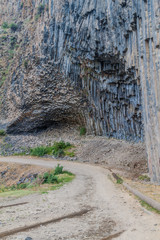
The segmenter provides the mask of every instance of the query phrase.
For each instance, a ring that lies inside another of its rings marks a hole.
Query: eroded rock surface
[[[89,132],[106,136],[135,141],[143,141],[143,136],[145,132],[150,171],[154,181],[160,181],[160,172],[159,161],[160,155],[159,148],[159,73],[160,69],[159,56],[160,5],[158,0],[73,0],[61,0],[27,1],[1,0],[0,20],[1,24],[5,21],[10,23],[15,21],[18,27],[13,36],[18,45],[13,54],[13,61],[10,65],[7,81],[3,85],[3,91],[1,117],[7,124],[8,132],[14,132],[31,131],[38,127],[42,127],[59,122],[68,122],[72,121],[76,123],[85,124]],[[10,39],[11,29],[6,37],[13,43],[13,39]],[[142,116],[142,105],[143,107],[143,119]],[[144,124],[144,132],[142,121]]]
[[[81,114],[83,120],[86,124],[89,131],[98,134],[121,138],[139,140],[143,138],[141,111],[141,89],[138,77],[136,75],[135,66],[126,64],[124,57],[126,51],[129,28],[133,29],[133,22],[129,18],[130,11],[129,2],[124,6],[121,2],[105,1],[84,1],[80,2],[76,1],[45,1],[44,9],[39,17],[35,20],[36,15],[41,5],[37,0],[35,4],[23,3],[23,7],[17,3],[16,7],[13,0],[9,1],[7,10],[12,11],[15,15],[19,10],[19,17],[16,22],[20,25],[17,37],[21,45],[17,51],[17,55],[12,67],[10,79],[7,83],[3,111],[9,122],[8,132],[16,132],[32,130],[37,127],[42,127],[51,123],[73,119],[78,123]],[[24,54],[20,56],[20,48]],[[11,11],[7,14],[11,15]]]

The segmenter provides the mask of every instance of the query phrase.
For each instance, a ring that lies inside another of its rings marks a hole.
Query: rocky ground
[[[0,187],[7,187],[23,183],[33,182],[37,177],[37,176],[42,174],[43,173],[48,171],[48,169],[37,166],[27,165],[25,164],[21,165],[12,163],[1,163],[0,161]]]
[[[110,139],[105,138],[107,137],[89,136],[80,136],[79,129],[71,126],[66,126],[64,127],[60,126],[56,128],[49,128],[43,131],[35,133],[23,135],[8,135],[1,139],[0,144],[0,155],[12,155],[16,153],[27,151],[30,147],[34,147],[44,145],[52,145],[56,141],[64,140],[64,141],[72,143],[76,146],[76,154],[74,158],[66,157],[62,160],[71,160],[75,161],[86,162],[102,165],[111,168],[115,169],[122,175],[127,176],[131,178],[136,178],[142,174],[147,172],[147,164],[145,148],[143,143],[137,143],[127,142],[122,140]]]

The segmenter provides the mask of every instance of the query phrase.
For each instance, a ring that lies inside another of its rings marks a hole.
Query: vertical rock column
[[[141,18],[137,19],[138,44],[139,60],[140,69],[141,81],[143,96],[143,110],[144,116],[145,136],[148,158],[148,164],[151,178],[153,182],[160,183],[160,0],[150,0],[146,1],[142,0],[139,3],[142,15]]]

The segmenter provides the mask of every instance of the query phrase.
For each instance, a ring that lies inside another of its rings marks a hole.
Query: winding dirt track
[[[37,227],[23,232],[19,231],[18,233],[0,239],[13,240],[17,239],[20,240],[24,239],[28,236],[35,240],[81,240],[85,239],[92,240],[105,240],[109,239],[126,240],[160,240],[160,216],[153,213],[149,212],[141,207],[136,199],[132,196],[120,186],[113,183],[108,176],[110,171],[93,165],[69,162],[61,162],[65,169],[71,171],[76,174],[76,178],[73,182],[68,184],[57,190],[44,195],[36,194],[24,197],[20,199],[0,199],[0,205],[12,205],[18,202],[28,202],[28,204],[22,205],[18,205],[14,207],[1,209],[0,220],[0,233],[13,230],[17,228],[21,228],[37,224]],[[57,165],[57,161],[22,157],[8,157],[6,158],[0,158],[0,162],[13,162],[23,164],[29,164],[47,167],[54,167]],[[85,214],[79,215],[73,214],[81,211],[86,213]],[[51,220],[56,218],[61,220],[57,222],[50,222]],[[64,216],[71,215],[75,216],[68,219]],[[49,221],[48,225],[42,223]]]

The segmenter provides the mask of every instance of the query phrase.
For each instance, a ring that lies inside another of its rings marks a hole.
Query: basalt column
[[[148,157],[148,164],[151,177],[154,182],[160,182],[160,72],[160,0],[154,0],[35,0],[30,1],[18,0],[0,0],[0,54],[1,58],[0,67],[0,78],[4,79],[0,83],[0,92],[1,96],[0,107],[0,126],[6,126],[8,132],[12,133],[33,131],[38,128],[43,128],[53,123],[61,122],[85,124],[89,133],[137,142],[145,140]],[[2,28],[7,25],[7,30]]]
[[[141,11],[141,17],[137,19],[138,46],[139,66],[141,79],[141,83],[143,95],[143,106],[145,133],[145,140],[147,149],[148,159],[148,164],[151,177],[154,182],[158,182],[160,185],[160,0],[151,0],[145,1],[141,0],[143,1],[139,1],[139,7]]]

